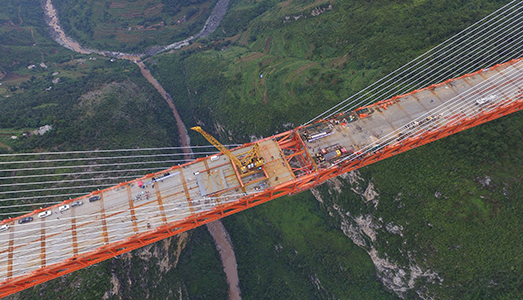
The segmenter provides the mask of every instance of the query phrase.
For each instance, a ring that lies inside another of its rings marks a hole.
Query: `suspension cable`
[[[425,118],[437,114],[446,110],[450,111],[451,108],[457,109],[461,109],[463,113],[471,111],[470,104],[475,102],[480,96],[482,98],[481,91],[478,91],[482,86],[487,85],[497,86],[495,84],[506,82],[503,77],[513,78],[511,76],[523,76],[520,70],[514,68],[514,70],[504,73],[504,76],[500,73],[491,77],[491,80],[481,82],[481,83],[454,97],[447,102],[411,121],[423,120]],[[365,151],[355,157],[347,157],[337,163],[338,164],[348,159],[356,159],[370,152],[369,150],[383,142],[393,139],[399,134],[408,133],[409,129],[404,126],[400,130],[396,130],[381,138],[364,148]],[[428,123],[422,126],[414,128],[415,132],[421,133],[432,125]],[[520,87],[514,85],[512,88],[507,90],[509,94],[513,94],[516,95]],[[461,101],[462,98],[472,99],[469,101]],[[470,106],[466,111],[462,108],[466,106]],[[474,93],[478,94],[476,96],[468,95]],[[452,121],[447,123],[450,124],[457,121]],[[518,78],[521,81],[523,77]]]
[[[393,79],[397,76],[393,74],[401,72],[400,75],[412,68],[413,66],[409,67],[407,70],[401,71],[403,67],[404,68],[422,58],[423,60],[427,59],[422,57],[429,55],[434,55],[430,53],[433,52],[437,53],[443,49],[434,50],[440,47],[444,49],[450,45],[445,45],[453,40],[451,39],[456,39],[462,35],[465,37],[476,30],[486,25],[492,18],[492,16],[497,17],[497,13],[515,3],[518,5],[517,1],[513,1],[487,16],[483,18],[454,36],[441,43],[435,47],[423,54],[413,60],[402,67],[391,73],[379,80],[372,84],[367,88],[346,99],[325,112],[307,122],[304,125],[308,124],[322,117],[332,110],[337,108],[346,102],[350,100],[359,96],[360,98],[364,96],[371,92],[381,88],[382,81],[387,80],[387,82]],[[465,32],[471,28],[473,28],[471,32]],[[477,28],[473,26],[480,24]],[[481,24],[481,23],[486,20],[486,23]],[[415,74],[412,71],[411,74]],[[332,116],[334,113],[329,115]],[[360,94],[365,93],[364,95]]]
[[[16,164],[35,163],[58,162],[84,161],[100,160],[119,159],[143,158],[155,157],[178,156],[183,156],[188,155],[185,153],[171,153],[167,154],[161,154],[139,155],[115,156],[111,156],[107,157],[103,156],[99,157],[90,157],[74,158],[60,159],[38,160],[32,160],[26,161],[22,160],[18,161],[14,161],[0,162],[0,165],[4,164]],[[216,154],[216,151],[210,151],[208,152],[196,152],[191,154],[197,155],[201,155]]]
[[[0,157],[7,156],[29,156],[48,155],[71,154],[82,154],[89,153],[87,154],[98,153],[126,152],[135,151],[148,151],[171,150],[178,150],[200,148],[216,148],[212,145],[204,145],[202,146],[190,146],[172,147],[150,148],[142,148],[120,149],[114,149],[92,150],[72,151],[50,152],[45,152],[23,153],[1,154],[0,153]],[[241,146],[243,144],[228,144],[223,146],[228,148],[237,147]]]
[[[476,62],[470,60],[468,64],[461,63],[457,70],[450,69],[441,73],[442,68],[436,72],[432,71],[430,72],[431,76],[427,78],[417,86],[409,86],[414,79],[403,83],[405,87],[401,90],[398,91],[394,90],[387,91],[384,89],[381,90],[381,94],[373,96],[374,97],[368,100],[360,99],[358,103],[354,103],[357,99],[330,114],[328,117],[340,112],[342,109],[351,110],[359,106],[363,106],[368,105],[380,99],[387,98],[410,91],[414,89],[423,87],[435,81],[443,81],[446,76],[455,73],[461,72],[468,69],[468,67],[476,63]],[[451,54],[441,58],[435,62],[430,63],[434,64],[443,60],[448,64],[463,60],[463,58],[457,55],[451,53]],[[480,43],[475,41],[476,45],[466,44],[462,46],[459,50],[464,50],[472,48],[478,48],[477,44]],[[488,35],[485,39],[489,40],[492,45],[499,45],[496,39],[489,39]],[[512,25],[509,30],[521,24],[520,20],[516,25]],[[397,80],[387,87],[393,86],[401,80]],[[479,51],[488,51],[488,48],[484,47],[479,47],[481,49],[485,49]],[[424,77],[417,74],[417,77]],[[482,52],[474,54],[476,56]],[[434,76],[440,74],[440,76],[436,77]],[[348,107],[351,103],[353,106]],[[505,42],[509,42],[508,38]],[[422,66],[428,65],[426,63]],[[430,69],[429,67],[424,70]],[[488,34],[492,34],[490,31]],[[517,32],[518,30],[513,30]]]
[[[360,97],[359,103],[353,103],[359,99],[355,99],[350,103],[346,105],[334,112],[327,117],[330,117],[335,114],[338,113],[344,109],[349,110],[353,109],[361,105],[367,105],[376,101],[377,100],[394,96],[408,91],[416,88],[416,86],[409,86],[414,79],[410,79],[410,81],[401,81],[401,79],[400,78],[387,86],[391,90],[380,89],[381,94],[377,95],[365,102],[365,100]],[[472,48],[479,48],[470,43],[474,43],[478,44],[477,39],[482,38],[488,41],[492,44],[497,44],[497,39],[493,39],[488,36],[492,34],[492,32],[488,32],[480,37],[468,42],[468,44],[464,44],[459,50],[467,51]],[[441,58],[436,61],[432,60],[430,63],[433,65],[441,61],[445,61],[447,65],[458,61],[462,61],[464,59],[458,55],[451,53],[446,56]],[[450,74],[459,71],[466,70],[465,66],[460,63],[461,69],[455,70],[449,70],[439,76],[439,79],[429,79],[433,81],[443,81],[446,74]],[[406,87],[402,90],[398,91],[394,90],[394,88],[398,82],[402,82]],[[415,79],[421,77],[420,74],[412,72],[404,76],[412,76],[416,75]],[[426,86],[426,85],[431,83],[431,81],[425,80],[420,87]],[[505,23],[513,19],[514,17],[497,26],[498,27],[505,25]],[[428,73],[426,70],[432,69],[428,67],[424,69],[424,73]],[[443,52],[443,54],[447,53],[452,49]],[[427,63],[418,68],[418,69],[427,65]],[[438,73],[430,71],[434,75]],[[351,103],[353,106],[348,107]],[[441,66],[439,70],[443,69]],[[458,46],[454,46],[453,49]],[[518,21],[517,26],[520,22]],[[483,47],[478,47],[481,49]],[[480,33],[476,33],[476,35]],[[434,76],[430,77],[433,78]]]

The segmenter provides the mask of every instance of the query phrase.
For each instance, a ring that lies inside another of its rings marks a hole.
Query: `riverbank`
[[[51,37],[60,45],[75,52],[85,54],[97,54],[120,59],[130,60],[137,64],[140,69],[142,75],[152,84],[165,100],[169,106],[176,121],[181,144],[183,147],[184,159],[188,160],[193,156],[190,146],[190,138],[186,128],[177,110],[172,97],[167,93],[163,87],[153,76],[147,67],[140,59],[145,55],[152,56],[171,49],[177,49],[189,44],[189,42],[197,38],[205,37],[214,32],[219,25],[226,13],[229,0],[219,0],[206,22],[204,28],[196,35],[190,37],[182,41],[176,42],[166,46],[158,46],[150,48],[145,54],[132,54],[121,52],[107,51],[83,48],[79,43],[67,36],[61,27],[56,10],[52,4],[51,0],[43,0],[42,5],[44,12],[46,22],[49,27]],[[220,220],[206,225],[214,240],[222,262],[229,286],[229,299],[233,300],[237,300],[241,299],[239,287],[239,280],[235,255],[232,244],[227,231]]]

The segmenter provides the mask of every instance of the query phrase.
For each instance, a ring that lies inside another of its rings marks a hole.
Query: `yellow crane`
[[[263,159],[258,157],[259,144],[257,142],[250,151],[245,156],[240,159],[233,154],[224,146],[211,135],[204,131],[200,126],[196,126],[191,128],[191,129],[200,133],[212,144],[220,151],[228,157],[242,172],[242,173],[246,173],[251,170],[262,166],[264,163]]]
[[[244,157],[240,158],[240,163],[241,161],[242,166],[244,166],[248,164],[256,158],[258,153],[259,145],[257,142],[251,149]]]

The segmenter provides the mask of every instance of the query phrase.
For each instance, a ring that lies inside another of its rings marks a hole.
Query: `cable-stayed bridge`
[[[90,188],[88,177],[103,177],[107,183],[87,194],[58,194],[68,200],[6,219],[0,225],[0,296],[4,296],[191,229],[282,196],[298,193],[321,184],[331,178],[453,134],[523,109],[523,83],[522,2],[514,1],[417,58],[307,123],[292,130],[232,149],[232,155],[241,158],[247,156],[255,146],[264,165],[244,172],[225,153],[193,152],[208,156],[178,165],[182,160],[160,160],[165,154],[158,154],[159,161],[174,166],[169,168],[143,165],[132,169],[137,172],[149,170],[150,174],[140,178],[111,176],[113,169],[121,168],[125,163],[106,163],[103,173],[88,170],[92,165],[86,163],[81,173],[69,170],[72,179],[60,179],[81,188]],[[31,188],[27,178],[50,178],[37,183],[40,187],[50,184],[57,175],[49,173],[50,167],[32,167],[42,162],[61,164],[75,159],[85,163],[87,158],[49,159],[26,159],[29,155],[21,155],[20,165],[32,165],[18,169],[2,168],[6,180],[21,179],[19,183],[2,184],[2,208],[24,210],[45,203],[44,197],[32,197],[32,202],[9,205],[10,201],[24,201],[30,198],[22,196],[8,197],[62,188]],[[10,166],[18,164],[7,156],[8,161],[1,164]],[[17,175],[35,170],[35,175]],[[139,161],[142,157],[130,155]],[[111,179],[121,182],[113,185]]]

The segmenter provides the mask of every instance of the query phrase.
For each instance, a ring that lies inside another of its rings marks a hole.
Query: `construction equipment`
[[[316,158],[319,163],[322,163],[326,161],[329,162],[334,159],[340,157],[346,156],[351,154],[354,153],[354,148],[352,147],[347,148],[343,147],[338,144],[334,144],[334,145],[329,146],[322,149],[315,155]]]
[[[252,149],[243,157],[240,160],[240,161],[243,166],[247,165],[254,160],[257,156],[259,148],[259,144],[257,142]]]
[[[191,129],[200,133],[212,144],[220,151],[228,157],[244,174],[255,169],[260,169],[264,164],[264,159],[258,156],[259,143],[256,143],[250,151],[244,156],[240,159],[233,154],[224,146],[211,135],[204,131],[200,126],[196,126],[191,128]]]

